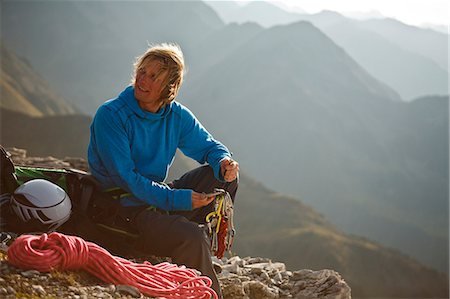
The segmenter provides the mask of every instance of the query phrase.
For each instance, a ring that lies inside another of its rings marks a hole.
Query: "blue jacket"
[[[156,114],[141,109],[134,95],[134,88],[130,85],[116,98],[108,101],[99,107],[91,125],[91,135],[88,150],[88,159],[90,170],[105,188],[119,187],[134,195],[122,201],[123,205],[137,205],[148,204],[166,210],[192,210],[191,202],[192,190],[172,189],[163,183],[174,158],[178,147],[185,155],[194,159],[202,164],[206,162],[213,168],[216,177],[221,181],[220,168],[220,160],[231,156],[229,150],[222,144],[214,139],[210,134],[187,108],[175,101],[160,109]]]

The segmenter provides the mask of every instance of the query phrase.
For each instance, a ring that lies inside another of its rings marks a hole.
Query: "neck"
[[[153,113],[157,113],[160,109],[162,107],[162,103],[146,103],[138,102],[140,108],[146,111]]]

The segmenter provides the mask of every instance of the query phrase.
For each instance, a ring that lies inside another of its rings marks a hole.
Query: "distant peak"
[[[318,13],[316,13],[316,15],[331,16],[344,18],[345,17],[341,14],[335,11],[327,10],[323,10]]]

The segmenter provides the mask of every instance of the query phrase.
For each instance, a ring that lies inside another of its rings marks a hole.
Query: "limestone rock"
[[[285,264],[278,262],[273,262],[269,259],[261,258],[245,258],[233,257],[228,260],[222,259],[222,265],[223,271],[219,276],[225,299],[280,298],[290,298],[311,299],[315,298],[332,299],[351,299],[351,289],[341,277],[338,273],[332,270],[326,270],[314,271],[306,269],[294,271],[287,271]]]

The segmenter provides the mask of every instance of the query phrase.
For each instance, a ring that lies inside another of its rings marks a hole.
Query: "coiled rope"
[[[94,243],[86,241],[79,237],[54,232],[49,234],[43,234],[39,236],[29,235],[21,235],[8,247],[8,260],[13,266],[24,269],[34,269],[44,273],[54,270],[68,270],[83,269],[105,282],[109,283],[129,285],[137,288],[144,294],[155,297],[204,299],[217,298],[217,294],[210,287],[212,283],[211,279],[205,276],[198,276],[194,270],[166,262],[154,265],[146,261],[142,264],[135,263],[117,256],[113,256],[105,249]]]

